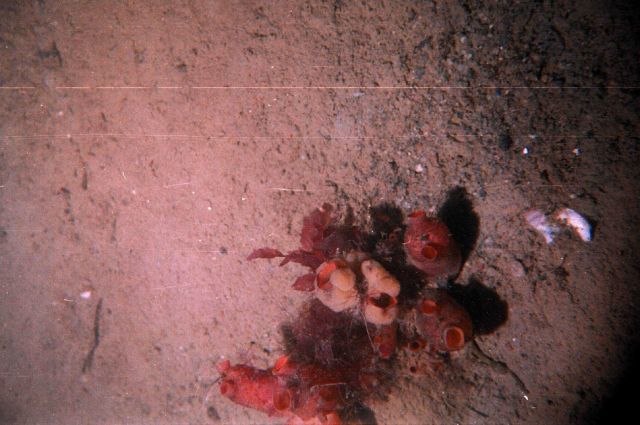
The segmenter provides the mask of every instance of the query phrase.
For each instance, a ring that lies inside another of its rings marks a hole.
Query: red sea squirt
[[[290,361],[286,356],[282,356],[272,368],[264,370],[245,365],[232,365],[227,361],[222,362],[217,366],[221,375],[220,390],[221,394],[238,404],[258,410],[273,416],[289,418],[289,423],[304,422],[324,424],[335,424],[340,422],[336,410],[340,408],[344,397],[342,389],[342,376],[336,371],[330,371],[315,365],[299,365]]]
[[[473,330],[471,318],[465,309],[461,306],[443,290],[438,289],[424,291],[422,300],[418,303],[416,311],[416,324],[418,331],[427,342],[431,351],[442,352],[459,351],[472,337]]]
[[[425,273],[428,277],[449,276],[457,274],[462,264],[460,250],[457,244],[452,238],[448,228],[443,222],[436,218],[427,216],[424,211],[416,211],[408,216],[408,226],[405,233],[404,244],[408,259],[411,264]]]
[[[218,369],[222,376],[220,384],[220,393],[236,403],[244,406],[256,409],[271,415],[277,415],[281,409],[277,409],[274,403],[279,387],[278,378],[267,370],[261,370],[250,366],[242,365],[237,365],[231,366],[228,360],[218,364]]]

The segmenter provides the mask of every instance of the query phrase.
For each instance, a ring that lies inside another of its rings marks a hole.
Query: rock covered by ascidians
[[[434,370],[448,360],[451,353],[462,349],[473,336],[472,320],[466,310],[444,289],[434,288],[433,279],[456,277],[462,265],[460,249],[444,222],[421,211],[412,212],[405,221],[393,213],[394,207],[384,206],[372,210],[372,224],[368,230],[355,224],[351,214],[341,221],[335,219],[332,205],[326,204],[304,217],[299,248],[284,254],[275,248],[259,248],[249,255],[248,260],[281,258],[281,266],[293,261],[310,270],[296,279],[291,288],[312,294],[295,320],[282,326],[285,342],[284,353],[270,369],[258,369],[245,364],[231,365],[228,360],[219,364],[221,394],[234,402],[295,423],[336,424],[353,417],[371,397],[385,398],[401,365],[396,361],[403,351],[423,357],[423,364]]]

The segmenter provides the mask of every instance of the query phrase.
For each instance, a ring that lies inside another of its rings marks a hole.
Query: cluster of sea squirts
[[[396,359],[403,352],[422,357],[423,363],[436,369],[446,362],[452,353],[462,349],[473,337],[474,331],[470,314],[444,289],[438,288],[434,281],[455,277],[463,265],[461,249],[444,222],[421,211],[412,212],[404,221],[391,213],[395,208],[383,206],[372,210],[372,223],[367,230],[355,224],[351,212],[339,221],[334,217],[332,205],[325,204],[304,217],[299,248],[285,254],[275,248],[259,248],[249,255],[248,260],[282,258],[280,266],[292,262],[307,267],[310,271],[298,277],[292,285],[294,290],[307,292],[312,295],[295,320],[282,326],[285,344],[284,353],[270,369],[259,369],[245,364],[231,365],[229,361],[218,363],[220,393],[234,402],[286,420],[290,423],[321,424],[336,424],[351,420],[371,397],[385,398],[397,373]]]

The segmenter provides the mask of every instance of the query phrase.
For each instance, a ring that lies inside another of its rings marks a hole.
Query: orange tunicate
[[[337,258],[328,261],[320,265],[316,272],[316,297],[326,306],[336,313],[356,306],[358,301],[358,293],[356,287],[356,276],[349,266],[344,260]]]
[[[397,299],[401,289],[399,281],[385,269],[381,264],[374,260],[369,259],[361,262],[361,271],[365,279],[367,287],[366,292],[366,297],[363,304],[363,312],[365,317],[368,322],[378,325],[388,325],[394,322],[398,314]]]
[[[324,263],[318,268],[317,273],[317,287],[321,289],[325,289],[330,285],[329,280],[332,273],[341,265],[342,261],[338,259],[334,259]]]

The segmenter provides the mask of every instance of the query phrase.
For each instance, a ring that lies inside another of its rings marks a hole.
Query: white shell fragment
[[[539,210],[530,210],[524,213],[524,217],[530,226],[531,226],[541,234],[542,234],[545,239],[546,243],[549,244],[553,242],[554,237],[558,230],[557,227],[548,223],[547,217],[544,213]]]
[[[80,295],[81,298],[87,300],[91,297],[91,291],[87,290],[88,291],[83,291]]]
[[[573,228],[583,241],[587,242],[591,241],[591,225],[585,218],[575,211],[569,208],[563,208],[556,213],[556,218],[560,221]]]

